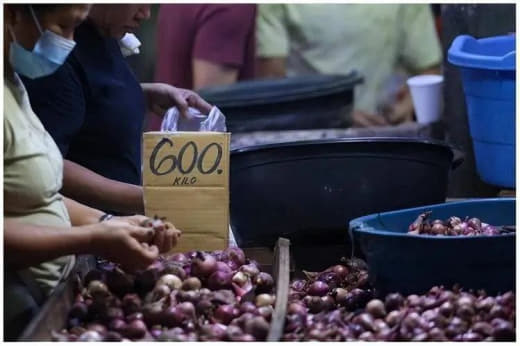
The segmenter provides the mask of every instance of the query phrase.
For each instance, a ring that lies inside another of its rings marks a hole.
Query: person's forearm
[[[64,197],[64,202],[68,211],[71,221],[72,226],[80,226],[98,223],[100,219],[105,213],[97,209],[92,208],[77,202],[69,198]]]
[[[286,77],[286,58],[282,57],[275,57],[271,58],[257,58],[256,63],[256,71],[255,73],[258,78],[281,78]]]
[[[231,84],[237,81],[238,77],[238,69],[236,68],[230,67],[200,59],[193,59],[192,63],[193,67],[193,89],[197,90],[206,87]]]
[[[143,191],[141,186],[134,185],[120,182],[106,178],[69,160],[64,160],[64,176],[62,193],[66,196],[87,205],[96,207],[97,209],[115,211],[127,214],[144,213]]]
[[[64,255],[90,253],[91,251],[92,234],[91,227],[67,228],[37,226],[16,221],[5,217],[4,222],[4,259],[8,268],[17,269],[23,268],[57,258]]]

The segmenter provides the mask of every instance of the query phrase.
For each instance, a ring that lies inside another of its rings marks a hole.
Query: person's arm
[[[71,220],[72,226],[79,226],[94,225],[99,223],[101,217],[105,214],[101,211],[84,205],[66,197],[64,197],[64,202]],[[180,237],[181,233],[172,223],[168,223],[168,228],[165,227],[155,232],[150,242],[156,245],[161,253],[169,251],[177,243],[177,239]],[[139,227],[149,218],[142,215],[131,215],[133,216],[113,217],[112,220],[120,221]]]
[[[260,78],[281,78],[286,77],[286,58],[282,57],[264,58],[261,57],[256,59],[256,76]]]
[[[209,4],[203,6],[197,26],[191,53],[192,57],[192,72],[193,86],[195,90],[210,86],[231,84],[237,81],[240,69],[245,65],[254,64],[254,56],[249,56],[247,47],[254,46],[254,37],[256,14],[256,4]]]
[[[220,64],[201,59],[193,59],[193,89],[199,89],[210,86],[231,84],[237,81],[238,75],[238,68],[227,66]]]
[[[286,60],[289,54],[289,45],[290,41],[289,28],[289,23],[287,15],[287,4],[258,4],[258,13],[256,27],[257,41],[256,77],[263,78],[286,77]]]
[[[141,186],[129,184],[106,178],[78,164],[68,160],[64,160],[64,172],[62,193],[66,196],[85,204],[90,205],[95,205],[101,209],[115,211],[127,214],[144,213],[143,191]]]
[[[144,268],[153,262],[158,256],[158,248],[154,245],[150,246],[146,244],[153,239],[153,230],[118,221],[109,221],[89,226],[66,228],[38,226],[21,222],[10,218],[4,218],[4,258],[6,268],[19,269],[38,264],[61,256],[75,254],[93,254],[118,263],[124,268],[131,271],[137,269]]]

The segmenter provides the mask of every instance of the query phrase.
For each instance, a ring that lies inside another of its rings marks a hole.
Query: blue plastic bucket
[[[457,36],[453,42],[448,52],[448,62],[460,67],[468,112],[470,131],[473,143],[477,170],[483,181],[495,185],[508,188],[515,188],[515,84],[516,58],[515,35],[510,35],[476,39],[467,35]]]
[[[374,214],[354,219],[349,224],[351,235],[359,244],[369,266],[369,277],[372,284],[380,293],[400,292],[404,294],[423,294],[433,286],[440,285],[450,288],[456,283],[467,289],[485,289],[489,295],[515,289],[516,257],[516,233],[493,236],[445,236],[411,235],[407,233],[408,227],[422,212],[432,211],[430,219],[446,219],[451,216],[466,217],[478,217],[484,222],[497,226],[514,225],[516,220],[516,198],[501,198],[499,199],[481,199],[447,203]]]

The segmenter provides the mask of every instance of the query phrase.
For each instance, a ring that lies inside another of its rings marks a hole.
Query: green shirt
[[[257,56],[262,57],[287,57],[287,72],[288,76],[317,73],[326,74],[345,74],[355,69],[364,76],[364,84],[356,87],[354,108],[375,114],[382,88],[399,66],[403,66],[412,71],[416,71],[440,64],[442,60],[442,52],[435,28],[431,11],[427,4],[265,4],[259,4],[257,22]]]
[[[69,216],[62,196],[58,193],[62,186],[63,166],[63,160],[60,152],[55,143],[32,110],[24,87],[17,75],[15,81],[4,80],[4,217],[36,225],[71,227]],[[49,295],[71,267],[74,261],[74,256],[64,256],[18,272],[21,279],[32,289],[40,289],[44,296]]]

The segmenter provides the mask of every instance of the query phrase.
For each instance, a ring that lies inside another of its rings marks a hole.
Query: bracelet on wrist
[[[109,220],[113,218],[113,216],[114,215],[110,214],[107,213],[103,215],[99,218],[99,222],[101,222]]]

